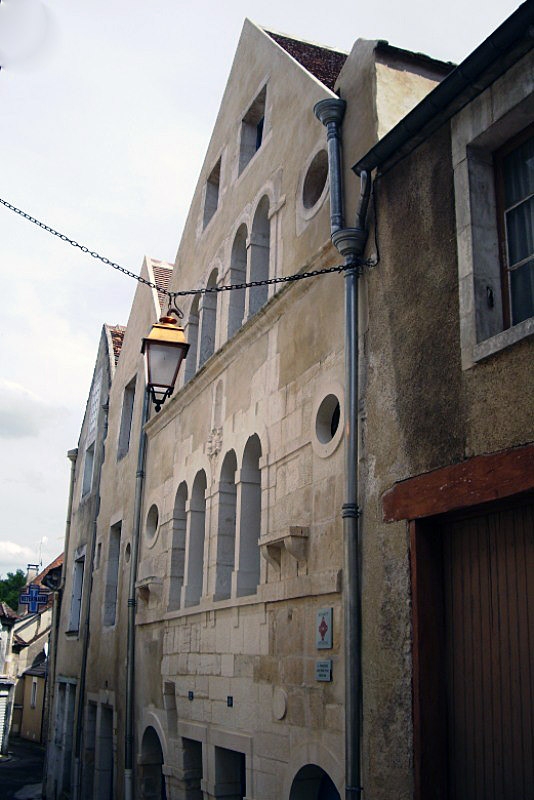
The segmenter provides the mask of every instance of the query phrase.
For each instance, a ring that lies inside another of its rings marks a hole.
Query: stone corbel
[[[151,594],[161,601],[163,585],[163,579],[158,576],[148,576],[141,579],[136,582],[135,586],[138,591],[139,595],[143,602],[148,603],[150,594]]]
[[[281,553],[283,549],[298,562],[307,560],[308,548],[309,528],[301,526],[290,526],[288,533],[264,543],[260,543],[260,547],[263,557],[273,566],[279,568],[281,561]]]

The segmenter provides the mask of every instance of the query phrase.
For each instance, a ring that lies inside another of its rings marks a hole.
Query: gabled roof
[[[8,604],[3,601],[0,601],[0,619],[5,623],[7,622],[8,624],[13,623],[17,620],[19,615],[14,611],[11,608]]]
[[[44,584],[43,585],[43,580],[50,571],[62,565],[64,558],[64,554],[62,553],[48,565],[41,572],[31,583],[36,584],[45,588],[45,589],[49,588]]]
[[[41,660],[38,655],[36,662],[22,673],[24,675],[40,677],[46,678],[48,671],[48,660],[43,652]]]
[[[269,36],[307,70],[326,86],[333,91],[336,80],[347,58],[347,54],[316,44],[293,38],[288,36],[263,29],[265,33]]]
[[[109,325],[105,325],[108,331],[112,342],[115,367],[117,364],[122,346],[125,332],[126,330],[126,326],[118,325],[113,326]]]

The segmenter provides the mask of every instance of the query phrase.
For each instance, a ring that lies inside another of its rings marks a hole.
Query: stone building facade
[[[81,731],[79,761],[70,773],[73,797],[275,800],[335,800],[345,794],[345,686],[342,601],[345,404],[343,277],[334,273],[283,283],[267,281],[342,264],[330,240],[328,161],[325,131],[311,111],[318,100],[343,98],[347,104],[343,126],[344,200],[348,217],[356,208],[360,185],[348,166],[376,173],[365,269],[360,281],[359,454],[363,604],[363,715],[362,780],[366,796],[377,799],[451,797],[444,731],[451,646],[443,631],[431,640],[432,618],[424,597],[456,572],[432,526],[461,525],[453,513],[530,491],[532,416],[530,317],[496,333],[503,345],[487,352],[486,338],[464,338],[470,306],[461,304],[466,276],[464,234],[477,226],[461,220],[465,151],[476,136],[472,103],[483,104],[485,120],[503,135],[498,99],[517,109],[511,116],[524,121],[532,97],[530,55],[519,31],[533,7],[529,2],[499,32],[499,75],[493,43],[459,69],[376,42],[358,41],[349,56],[268,32],[246,21],[173,268],[145,260],[142,277],[175,292],[257,281],[247,289],[189,294],[181,302],[189,351],[173,396],[143,425],[144,371],[139,344],[161,312],[165,297],[139,285],[112,383],[92,565],[90,633],[84,665],[59,667],[63,639],[58,639],[58,674],[79,686],[78,674],[85,669],[84,690],[75,705]],[[435,618],[444,619],[445,589],[432,599]],[[430,701],[437,686],[443,707],[432,717]],[[433,794],[432,770],[442,782]],[[468,501],[456,499],[466,485]],[[467,80],[474,63],[480,73]]]

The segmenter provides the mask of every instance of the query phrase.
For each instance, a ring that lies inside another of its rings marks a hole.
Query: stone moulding
[[[284,549],[298,562],[307,560],[308,550],[309,528],[301,526],[290,526],[288,533],[282,535],[272,539],[267,542],[260,542],[260,549],[263,556],[273,567],[280,568],[282,550]]]
[[[137,581],[135,585],[141,599],[147,604],[151,593],[161,600],[163,585],[163,579],[159,576],[147,576]]]

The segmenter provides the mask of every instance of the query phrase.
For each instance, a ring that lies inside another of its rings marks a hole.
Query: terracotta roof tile
[[[47,566],[35,579],[30,582],[38,585],[43,587],[45,590],[49,591],[46,586],[42,583],[44,577],[53,569],[62,565],[64,558],[64,554],[62,553]]]
[[[113,350],[114,354],[115,366],[117,365],[123,342],[126,327],[121,325],[117,325],[115,326],[108,326],[109,332],[112,340]]]
[[[306,69],[326,86],[333,90],[337,78],[347,58],[347,54],[320,46],[316,44],[309,43],[266,30],[264,31]]]

